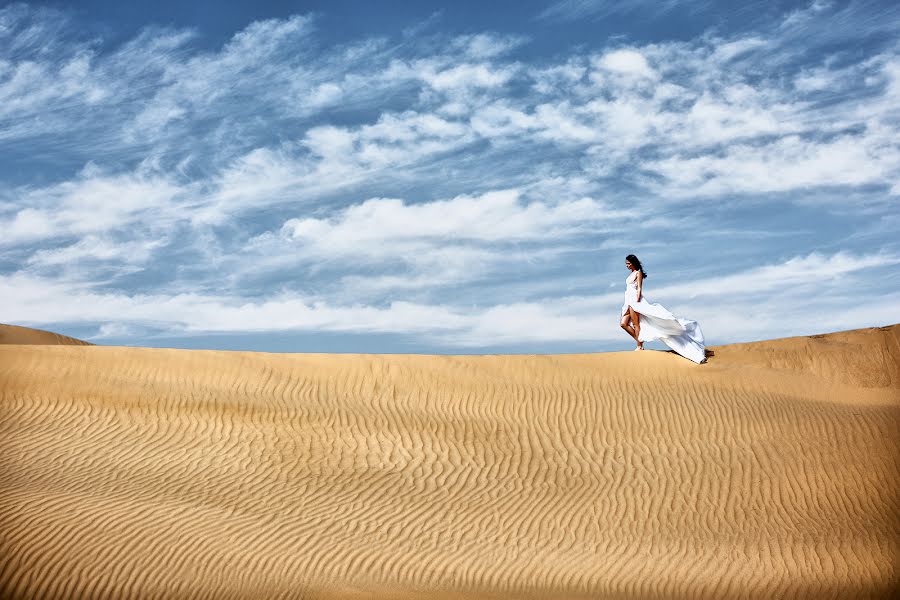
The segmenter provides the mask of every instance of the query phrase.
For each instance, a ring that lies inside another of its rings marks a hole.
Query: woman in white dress
[[[635,255],[631,254],[626,257],[625,265],[632,272],[626,280],[625,302],[622,306],[620,326],[633,337],[637,343],[636,351],[643,350],[643,342],[648,341],[660,340],[681,355],[697,363],[705,362],[705,343],[702,331],[696,321],[677,317],[660,304],[653,303],[643,294],[642,285],[647,276],[640,262]]]

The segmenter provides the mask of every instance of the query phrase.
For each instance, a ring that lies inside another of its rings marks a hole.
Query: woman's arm
[[[642,293],[642,281],[643,275],[641,271],[637,271],[636,281],[637,297],[637,301],[640,302]]]

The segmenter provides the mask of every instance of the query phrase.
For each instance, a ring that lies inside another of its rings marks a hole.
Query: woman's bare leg
[[[638,345],[638,349],[643,349],[643,342],[639,340],[640,330],[640,314],[635,311],[632,307],[629,307],[629,313],[633,327],[634,332],[633,336]]]
[[[631,314],[626,314],[622,319],[620,325],[637,343],[637,335],[634,328],[630,325],[631,319]]]

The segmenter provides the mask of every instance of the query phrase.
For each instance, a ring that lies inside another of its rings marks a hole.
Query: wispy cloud
[[[573,21],[586,18],[601,18],[616,14],[627,14],[639,12],[643,15],[661,15],[677,8],[692,11],[697,10],[709,4],[709,0],[562,0],[558,0],[539,13],[538,18],[557,21]]]
[[[5,235],[0,241],[0,246],[43,240],[64,240],[142,223],[143,229],[163,230],[177,218],[178,198],[185,190],[177,183],[157,172],[151,173],[139,171],[111,175],[102,172],[94,164],[88,164],[76,178],[46,187],[31,189],[20,189],[0,215],[7,214],[0,222]]]
[[[749,295],[774,291],[783,292],[787,289],[795,292],[820,290],[856,273],[890,270],[900,263],[900,255],[882,254],[866,254],[857,256],[842,252],[829,255],[813,252],[808,255],[792,257],[779,264],[771,264],[749,269],[742,272],[695,280],[687,283],[666,286],[654,292],[664,296],[681,298],[714,297],[726,294],[749,299]]]

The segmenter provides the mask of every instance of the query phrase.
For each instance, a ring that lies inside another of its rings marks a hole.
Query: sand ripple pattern
[[[6,598],[808,598],[890,597],[898,588],[900,542],[900,325],[805,338],[716,347],[708,365],[697,365],[668,352],[493,356],[275,354],[85,346],[0,345],[0,596]]]

